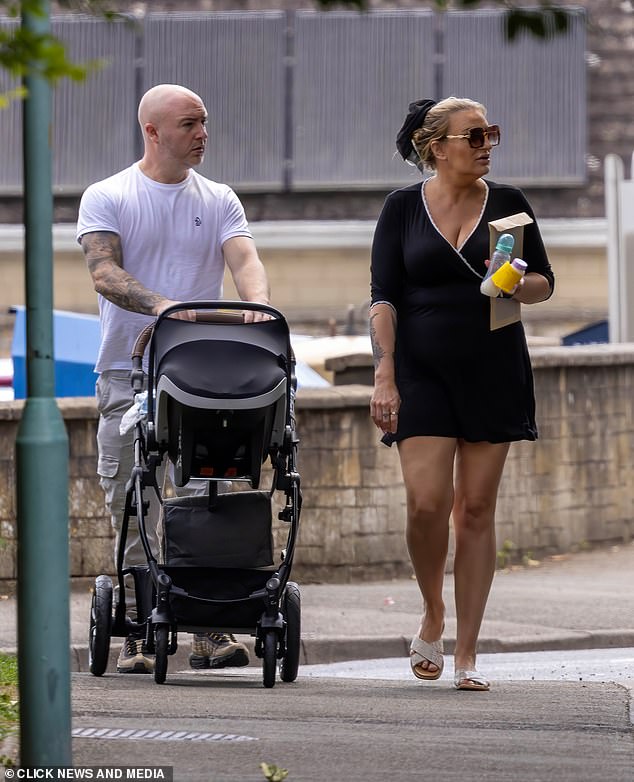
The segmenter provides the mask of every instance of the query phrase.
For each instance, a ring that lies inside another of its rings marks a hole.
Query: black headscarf
[[[412,136],[415,131],[423,126],[426,116],[430,109],[434,106],[436,102],[430,99],[421,99],[409,104],[407,116],[396,138],[396,146],[398,151],[405,161],[409,160],[413,162],[418,162],[418,156],[412,146]]]

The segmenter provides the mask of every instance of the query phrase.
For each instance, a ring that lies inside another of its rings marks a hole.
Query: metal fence
[[[524,37],[514,44],[506,43],[502,17],[494,14],[456,13],[447,14],[444,33],[445,54],[442,79],[442,93],[475,96],[488,107],[490,120],[500,124],[503,131],[501,146],[495,151],[495,175],[501,179],[528,184],[547,184],[568,185],[583,181],[585,177],[586,129],[585,24],[584,16],[577,16],[568,36],[549,42]]]
[[[320,12],[152,13],[134,24],[76,15],[52,17],[52,31],[66,43],[76,61],[100,59],[104,64],[83,83],[63,82],[55,89],[53,103],[54,188],[57,193],[79,194],[87,185],[130,164],[140,155],[141,139],[136,119],[137,100],[148,87],[160,82],[183,83],[202,96],[209,112],[209,142],[201,173],[242,190],[278,191],[335,188],[388,188],[416,180],[419,175],[394,155],[394,139],[410,100],[451,94],[476,98],[487,106],[490,120],[503,125],[503,142],[496,152],[492,178],[523,184],[567,185],[584,182],[586,140],[585,17],[580,11],[567,35],[549,43],[526,37],[515,43],[505,41],[502,11],[434,13],[430,11],[395,10],[366,12]],[[21,192],[21,106],[16,102],[0,113],[0,193]],[[0,71],[0,91],[16,86]]]

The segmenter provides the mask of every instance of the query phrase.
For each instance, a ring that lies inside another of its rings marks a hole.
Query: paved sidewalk
[[[113,641],[108,676],[94,677],[86,674],[90,591],[86,582],[71,593],[72,659],[73,765],[173,766],[175,782],[256,782],[263,778],[259,766],[262,759],[289,769],[289,782],[316,782],[323,779],[344,779],[348,782],[377,782],[384,779],[404,780],[424,778],[476,782],[544,782],[555,779],[565,782],[631,782],[634,763],[630,680],[526,681],[495,679],[491,692],[474,696],[453,690],[450,670],[437,682],[380,678],[321,678],[315,669],[306,669],[292,686],[279,682],[272,691],[263,687],[260,672],[253,668],[192,672],[187,665],[189,638],[182,633],[178,651],[169,661],[167,685],[157,686],[152,677],[114,675],[118,638]],[[496,575],[481,636],[480,651],[563,650],[603,647],[634,647],[634,544],[557,558]],[[403,657],[420,620],[420,598],[414,580],[345,585],[302,584],[303,663],[324,663],[365,658]],[[15,649],[16,599],[0,599],[0,647]],[[447,578],[446,650],[451,655],[456,634],[451,579]],[[18,758],[17,737],[0,744],[0,753]]]
[[[539,564],[496,573],[480,638],[479,652],[501,652],[619,647],[634,647],[634,543],[552,558]],[[419,624],[421,604],[414,579],[352,584],[300,584],[302,599],[302,664],[321,664],[347,660],[406,656],[409,643]],[[88,667],[87,642],[90,602],[90,587],[86,581],[73,588],[71,595],[71,669],[85,672]],[[0,600],[0,650],[16,650],[16,597],[2,596]],[[445,651],[452,655],[455,639],[455,614],[452,595],[453,579],[449,574],[446,581],[447,618],[445,636]],[[187,634],[180,634],[177,654],[169,660],[170,671],[186,668],[190,644]],[[114,671],[114,656],[119,647],[119,639],[113,638],[109,671]],[[252,646],[252,638],[240,639]]]

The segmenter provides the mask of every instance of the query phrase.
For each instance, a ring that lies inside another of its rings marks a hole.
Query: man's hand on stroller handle
[[[196,319],[196,310],[180,310],[172,313],[167,317],[195,322]],[[170,307],[177,306],[181,303],[174,300],[164,299],[161,303],[156,305],[155,314],[158,317],[163,312]]]
[[[267,313],[253,310],[243,310],[244,322],[247,323],[263,321],[272,319],[271,315]]]
[[[170,313],[166,317],[194,322],[196,321],[203,322],[221,322],[232,321],[250,323],[269,320],[273,317],[268,313],[250,309],[226,311],[227,312],[187,309],[181,309]],[[178,307],[182,302],[167,299],[163,299],[155,308],[155,315],[158,317],[170,307]]]

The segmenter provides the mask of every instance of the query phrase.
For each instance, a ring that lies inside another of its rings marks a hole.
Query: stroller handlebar
[[[154,323],[146,325],[137,338],[134,345],[131,358],[134,366],[135,359],[142,359],[148,343],[151,337],[154,326]]]
[[[244,317],[243,312],[215,311],[195,311],[195,322],[218,323],[244,323]]]
[[[195,321],[211,323],[239,323],[244,322],[243,312],[247,310],[270,315],[272,318],[284,320],[284,315],[277,309],[269,305],[257,302],[226,300],[201,300],[199,301],[181,302],[167,308],[157,317],[156,322],[175,313],[187,310],[194,310],[196,315]]]
[[[134,393],[139,393],[143,390],[144,378],[142,363],[145,350],[151,338],[154,327],[154,323],[147,325],[141,332],[137,338],[134,345],[132,355],[132,362],[131,383]]]
[[[181,302],[168,307],[141,331],[135,342],[131,356],[132,362],[132,370],[131,383],[135,393],[141,392],[143,385],[143,373],[142,364],[144,353],[151,339],[155,327],[161,320],[179,312],[190,310],[194,311],[195,322],[207,323],[244,324],[244,311],[247,310],[264,313],[275,319],[285,320],[284,314],[272,306],[256,302],[224,300],[210,300],[208,301],[199,301]],[[291,348],[291,354],[294,362],[294,356]]]
[[[140,333],[135,342],[131,356],[134,369],[142,359],[146,348],[151,338],[154,328],[158,321],[175,313],[187,310],[194,310],[195,322],[214,323],[224,323],[233,324],[244,323],[244,310],[259,311],[270,315],[277,319],[284,319],[283,313],[273,307],[255,302],[224,300],[220,301],[206,301],[184,302],[171,306],[162,312],[153,323],[148,324]]]

